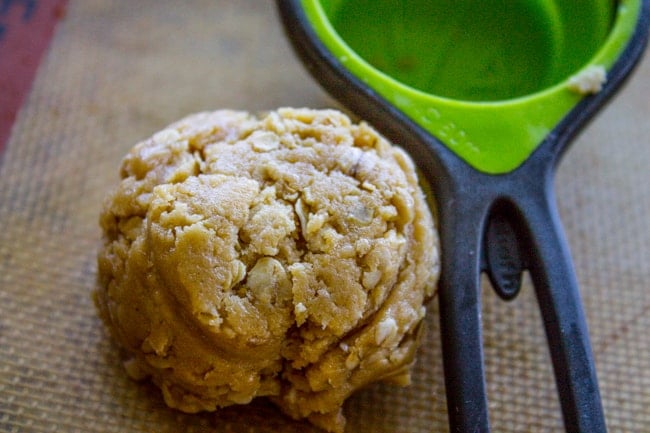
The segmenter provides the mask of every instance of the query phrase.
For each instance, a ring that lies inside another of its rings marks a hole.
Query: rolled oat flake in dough
[[[438,244],[434,224],[409,157],[364,123],[356,124],[336,110],[283,109],[256,116],[244,112],[223,110],[195,114],[181,120],[136,145],[122,161],[119,186],[106,198],[100,219],[104,240],[98,256],[98,283],[93,295],[100,315],[116,341],[129,355],[124,367],[134,379],[150,378],[160,387],[167,405],[186,412],[211,411],[265,396],[292,418],[306,419],[328,431],[343,432],[345,421],[341,409],[345,399],[358,389],[378,380],[407,385],[427,301],[433,296],[438,274]]]

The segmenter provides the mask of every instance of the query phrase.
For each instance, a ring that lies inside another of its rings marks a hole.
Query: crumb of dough
[[[595,94],[601,91],[603,86],[607,80],[606,71],[604,67],[600,65],[591,65],[575,75],[569,78],[568,87],[571,91],[582,95]]]
[[[438,243],[433,221],[409,157],[364,123],[355,124],[338,111],[285,108],[256,117],[245,112],[223,110],[190,115],[136,145],[122,161],[119,186],[106,198],[100,220],[104,240],[98,256],[98,282],[93,296],[99,312],[116,342],[129,354],[124,369],[136,379],[150,377],[161,390],[168,405],[186,412],[208,411],[266,396],[292,418],[306,419],[328,431],[343,432],[345,421],[341,407],[346,398],[360,388],[378,380],[404,385],[408,384],[427,302],[433,295],[438,275]]]

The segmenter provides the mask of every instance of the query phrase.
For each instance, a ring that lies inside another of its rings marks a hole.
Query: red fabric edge
[[[42,57],[47,49],[52,38],[57,22],[64,17],[67,0],[0,0],[0,155],[10,137],[13,124],[26,96],[30,90]]]

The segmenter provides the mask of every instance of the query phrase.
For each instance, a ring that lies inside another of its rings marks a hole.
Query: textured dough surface
[[[150,377],[161,388],[167,405],[187,412],[208,411],[266,396],[293,418],[306,418],[325,429],[340,432],[345,425],[341,407],[345,399],[356,390],[378,379],[407,385],[427,301],[433,296],[438,274],[438,245],[433,221],[410,160],[404,152],[386,141],[365,123],[355,124],[336,110],[284,109],[270,112],[258,118],[245,112],[223,110],[195,114],[179,121],[136,145],[122,161],[120,185],[107,197],[100,219],[104,242],[98,257],[98,283],[94,296],[101,316],[115,339],[131,357],[125,362],[127,372],[135,378]]]

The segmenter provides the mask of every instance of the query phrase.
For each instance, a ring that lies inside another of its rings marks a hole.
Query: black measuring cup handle
[[[562,231],[552,188],[552,154],[542,151],[518,170],[507,175],[491,176],[458,166],[447,186],[440,190],[439,215],[441,227],[442,270],[439,291],[441,330],[449,420],[452,432],[489,432],[488,400],[485,380],[481,316],[481,272],[486,271],[499,280],[499,274],[507,274],[505,278],[520,275],[524,267],[530,271],[545,327],[566,428],[567,432],[599,433],[606,432],[606,428],[582,303],[568,248]],[[485,259],[488,250],[499,247],[493,238],[485,239],[494,220],[506,233],[501,265]],[[515,278],[517,287],[503,297],[509,300],[516,295],[519,279]]]
[[[447,200],[441,197],[438,211],[442,260],[438,294],[445,383],[450,428],[452,432],[489,432],[488,406],[484,370],[481,313],[480,294],[480,248],[486,216],[487,208],[477,200],[451,199]]]
[[[544,194],[527,197],[522,206],[523,219],[529,238],[524,242],[530,244],[528,266],[533,281],[547,336],[565,425],[567,432],[606,432],[606,428],[592,352],[589,340],[586,322],[577,281],[567,243],[564,236],[551,186],[547,186]]]

